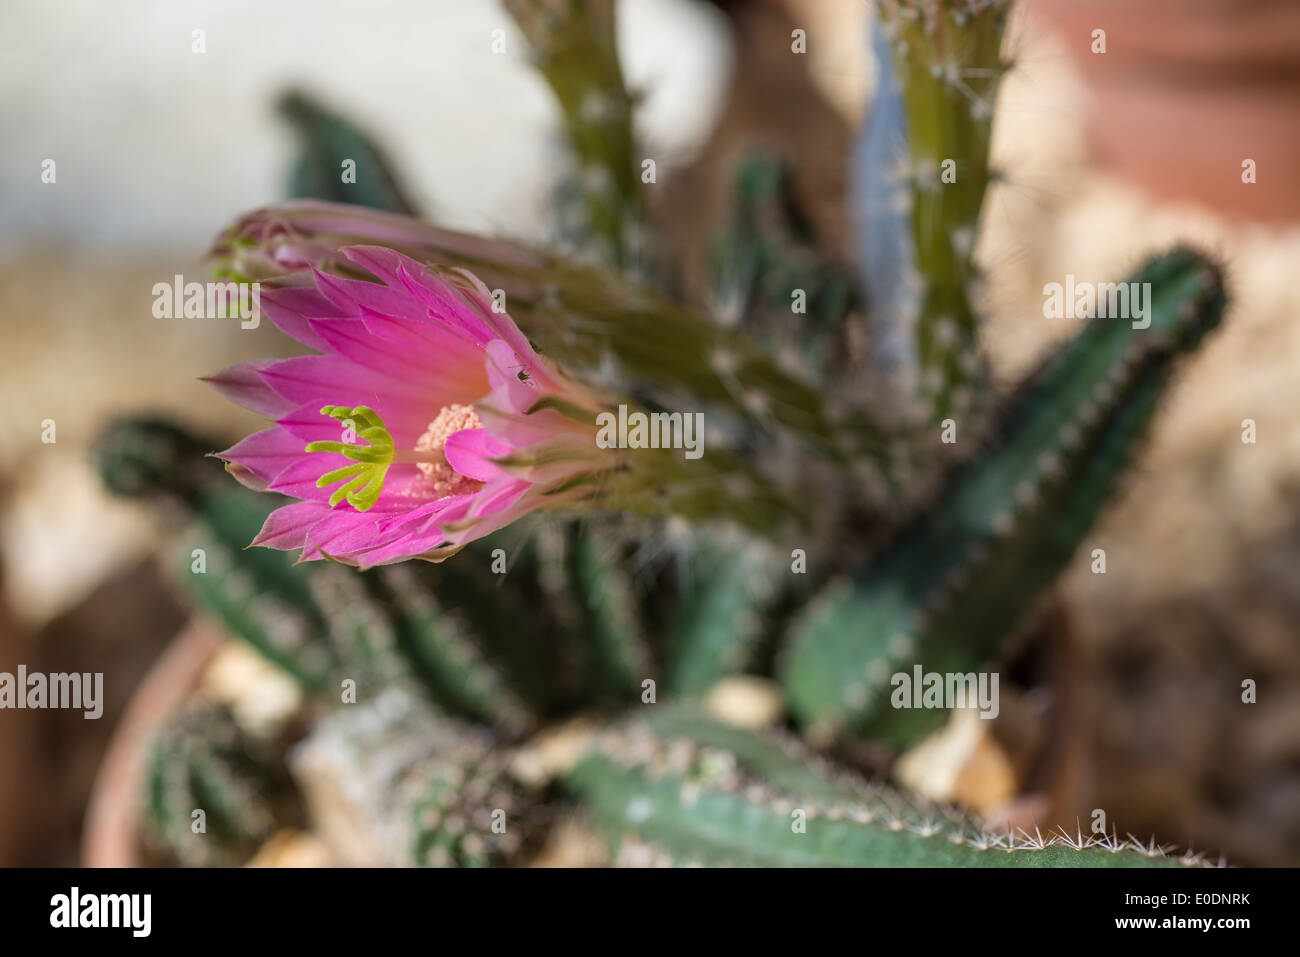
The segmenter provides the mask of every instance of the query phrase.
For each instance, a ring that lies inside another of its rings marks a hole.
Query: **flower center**
[[[444,448],[449,437],[459,431],[480,427],[481,423],[473,406],[453,404],[443,408],[417,442],[414,450],[396,450],[392,437],[379,415],[368,407],[324,406],[320,412],[344,424],[344,441],[315,441],[306,445],[305,452],[328,452],[342,455],[353,463],[325,473],[316,482],[318,489],[343,482],[330,496],[329,503],[334,508],[345,499],[358,511],[367,511],[376,503],[382,491],[388,469],[395,462],[414,463],[438,497],[474,492],[484,483],[458,474],[445,459]],[[364,439],[368,445],[355,442],[357,438]]]
[[[463,430],[481,428],[481,423],[472,405],[452,404],[443,408],[416,442],[416,451],[428,456],[416,461],[417,466],[439,497],[476,491],[483,483],[457,473],[446,460],[444,451],[447,440],[454,434]]]

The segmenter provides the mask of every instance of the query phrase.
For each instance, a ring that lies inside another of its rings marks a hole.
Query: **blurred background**
[[[347,117],[384,147],[412,203],[441,226],[546,243],[551,196],[562,178],[557,111],[508,15],[490,0],[129,2],[11,0],[0,8],[0,32],[9,39],[0,64],[0,395],[7,421],[0,452],[0,671],[104,671],[105,717],[85,722],[79,712],[0,712],[0,864],[79,862],[83,823],[113,733],[143,680],[190,618],[183,601],[158,568],[159,528],[142,510],[103,493],[88,454],[97,431],[114,412],[160,410],[214,436],[238,436],[256,421],[197,380],[239,359],[286,353],[290,344],[271,327],[153,318],[151,286],[178,273],[199,279],[211,239],[240,212],[292,195],[290,171],[302,145],[277,104],[293,89]],[[1012,382],[1077,322],[1042,318],[1042,286],[1068,274],[1117,278],[1174,240],[1191,240],[1226,261],[1233,306],[1223,328],[1181,376],[1126,487],[1092,537],[1108,551],[1110,573],[1093,576],[1082,553],[1061,589],[1089,719],[1064,757],[1079,813],[1103,806],[1128,830],[1223,853],[1241,863],[1300,865],[1300,417],[1300,293],[1293,279],[1300,261],[1300,8],[1288,0],[1026,0],[1012,34],[1015,67],[1000,92],[993,161],[1002,174],[987,198],[978,250],[990,273],[986,337],[999,378]],[[862,0],[621,0],[619,49],[629,86],[641,94],[637,131],[661,172],[650,196],[655,227],[689,267],[737,154],[755,142],[786,156],[825,242],[847,263],[855,257],[849,216],[852,145],[868,114],[875,73],[868,44],[870,5]],[[944,773],[922,767],[911,782],[941,798],[974,803],[949,760]],[[1215,688],[1257,679],[1259,704],[1229,708]],[[791,30],[807,31],[807,55],[789,56]],[[1242,420],[1256,421],[1258,443],[1241,444]],[[1096,28],[1107,30],[1108,51],[1093,53]],[[56,422],[57,442],[41,442],[45,419]],[[56,160],[56,182],[41,181],[45,160]],[[1256,182],[1241,181],[1246,158],[1255,160]]]

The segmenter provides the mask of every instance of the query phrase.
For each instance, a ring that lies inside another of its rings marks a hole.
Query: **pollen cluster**
[[[430,460],[416,463],[419,469],[439,497],[473,492],[482,487],[482,482],[459,474],[447,462],[443,453],[447,440],[454,434],[463,430],[481,428],[481,423],[473,405],[452,404],[442,408],[415,444],[416,451],[430,454]]]

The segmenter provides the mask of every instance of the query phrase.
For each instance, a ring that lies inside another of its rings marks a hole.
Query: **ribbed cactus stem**
[[[277,828],[293,822],[298,812],[293,805],[288,774],[272,746],[243,732],[226,706],[204,702],[190,705],[175,716],[150,741],[144,781],[144,828],[147,847],[185,866],[236,866],[245,862]]]
[[[1130,281],[1151,284],[1152,305],[1149,329],[1134,328],[1128,319],[1095,319],[1075,340],[1046,362],[1012,402],[996,428],[997,441],[960,471],[932,506],[898,534],[863,575],[833,582],[803,611],[782,669],[792,708],[801,721],[824,737],[847,729],[905,746],[942,720],[943,710],[894,708],[892,677],[921,665],[926,673],[969,673],[996,656],[999,640],[1013,631],[1045,587],[1062,571],[1130,463],[1180,354],[1193,350],[1220,318],[1225,297],[1217,268],[1196,254],[1182,249],[1152,262]]]
[[[653,675],[650,653],[632,581],[619,552],[619,543],[591,530],[575,534],[567,556],[569,569],[581,614],[579,625],[587,637],[589,686],[595,700],[627,706],[636,702],[643,681]]]
[[[328,640],[326,624],[315,609],[309,590],[305,595],[286,594],[271,575],[261,574],[255,562],[250,561],[251,551],[232,547],[206,517],[198,514],[181,534],[177,549],[176,579],[203,612],[219,621],[229,632],[250,644],[265,658],[288,673],[308,691],[315,694],[331,694],[341,676],[341,665],[335,646]],[[269,556],[282,562],[284,575],[297,578],[290,556],[277,554]],[[203,557],[202,571],[194,572],[197,559],[190,557],[197,552]],[[305,585],[306,572],[300,576]]]
[[[528,835],[530,803],[523,789],[506,771],[507,752],[494,746],[494,738],[483,729],[432,712],[420,699],[391,688],[368,703],[338,710],[321,720],[291,756],[292,770],[316,825],[342,864],[376,866],[480,866],[509,863]]]
[[[737,537],[729,540],[720,536],[693,549],[688,558],[688,571],[682,605],[668,637],[668,686],[676,696],[702,696],[724,676],[744,671],[751,663],[764,627],[764,619],[778,592],[779,576],[773,554],[756,543]]]
[[[911,218],[913,275],[903,276],[903,293],[893,301],[902,314],[876,317],[879,323],[901,323],[912,331],[916,384],[923,406],[939,418],[973,409],[987,377],[979,345],[972,296],[978,276],[973,256],[980,211],[990,177],[989,151],[995,99],[1003,68],[1001,49],[1010,0],[877,0],[878,15],[892,55],[906,126],[906,149],[892,174],[894,200]]]
[[[507,0],[505,6],[530,43],[534,65],[550,86],[563,115],[566,138],[576,167],[562,190],[561,214],[569,221],[562,223],[562,237],[579,249],[598,251],[598,258],[627,271],[638,272],[644,264],[645,233],[640,160],[635,153],[633,125],[634,100],[625,86],[616,46],[616,17],[614,0],[559,0],[540,4],[532,0]]]
[[[289,90],[278,101],[279,112],[291,124],[303,142],[303,148],[291,176],[290,195],[338,201],[401,213],[414,214],[417,207],[389,159],[375,142],[345,119],[300,90]],[[352,176],[346,179],[340,172],[352,164]]]
[[[511,689],[501,671],[486,659],[472,631],[462,616],[449,613],[435,597],[423,588],[409,568],[400,565],[380,570],[377,585],[389,598],[397,618],[400,643],[433,699],[453,714],[474,718],[511,734],[518,734],[532,727],[536,719],[528,707]]]
[[[610,839],[620,863],[632,865],[702,865],[926,867],[1137,867],[1203,863],[1198,855],[1173,856],[1169,849],[1124,838],[1065,832],[988,831],[949,809],[919,805],[890,789],[833,773],[790,738],[738,730],[686,713],[669,712],[604,733],[565,780],[566,787],[577,794]]]

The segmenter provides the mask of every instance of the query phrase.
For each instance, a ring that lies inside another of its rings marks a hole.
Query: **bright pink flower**
[[[366,568],[416,557],[438,559],[540,507],[571,501],[589,491],[588,480],[619,464],[616,457],[597,447],[595,417],[604,404],[540,355],[504,311],[496,312],[490,292],[469,272],[427,266],[384,246],[351,246],[337,252],[378,281],[348,278],[317,270],[291,277],[291,284],[261,292],[263,310],[281,330],[320,353],[289,359],[238,364],[208,380],[232,400],[275,419],[275,424],[220,454],[234,475],[251,487],[279,492],[300,500],[273,511],[253,544],[301,550],[303,560],[329,558]]]

